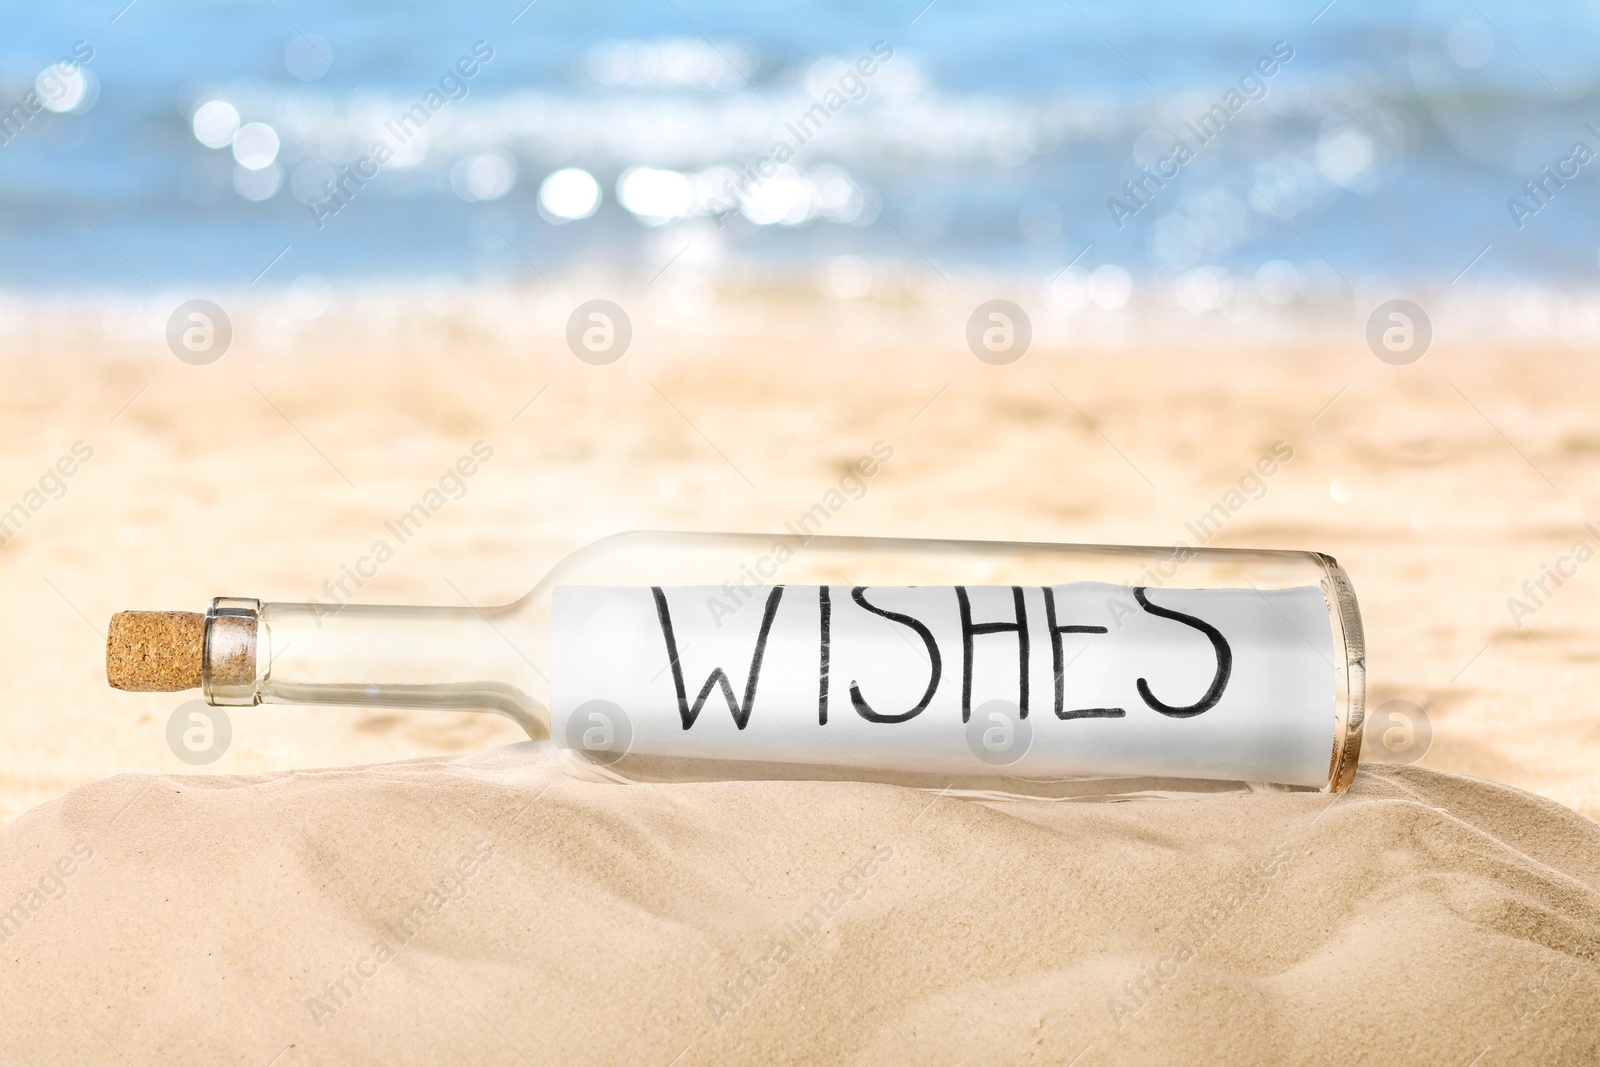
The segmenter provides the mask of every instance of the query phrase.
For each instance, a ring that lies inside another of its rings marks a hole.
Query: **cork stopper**
[[[174,611],[129,611],[115,614],[111,619],[107,641],[106,666],[108,683],[114,688],[139,692],[170,692],[199,687],[202,682],[206,620],[203,614]]]

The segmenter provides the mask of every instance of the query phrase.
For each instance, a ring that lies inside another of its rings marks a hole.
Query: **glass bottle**
[[[1364,642],[1354,591],[1337,561],[1317,552],[1107,546],[822,536],[793,528],[782,535],[634,532],[605,538],[565,557],[525,597],[504,606],[425,607],[217,598],[206,614],[201,684],[208,702],[225,707],[277,703],[493,711],[514,720],[570,774],[611,781],[675,781],[744,778],[860,779],[1004,793],[1067,795],[1071,782],[1199,780],[1272,783],[1337,791],[1350,784],[1359,755],[1365,696]]]

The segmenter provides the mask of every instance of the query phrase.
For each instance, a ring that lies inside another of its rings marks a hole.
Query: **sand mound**
[[[1225,1063],[1592,1063],[1600,1052],[1600,826],[1551,802],[1493,783],[1413,769],[1364,771],[1346,796],[1275,792],[1046,804],[978,802],[866,784],[776,783],[621,787],[586,784],[555,773],[531,743],[468,757],[249,777],[117,776],[40,806],[0,832],[3,1059],[29,1062],[294,1063],[864,1062]]]

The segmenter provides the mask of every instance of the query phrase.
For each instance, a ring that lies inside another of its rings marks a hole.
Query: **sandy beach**
[[[7,829],[1,901],[21,900],[64,861],[72,870],[8,938],[0,990],[15,1012],[0,1047],[14,1061],[344,1063],[1162,1063],[1173,1059],[1238,1063],[1589,1063],[1599,1051],[1600,829],[1557,804],[1499,785],[1412,768],[1363,772],[1347,794],[1264,793],[1087,804],[986,804],[883,786],[842,783],[732,783],[664,788],[589,785],[555,772],[526,744],[466,757],[324,771],[221,777],[117,776],[34,810]]]
[[[1594,576],[1598,370],[1584,351],[1441,327],[1429,356],[1408,368],[1374,360],[1355,322],[1274,334],[1200,326],[1164,334],[1112,316],[1039,314],[1033,351],[1007,368],[980,364],[961,342],[967,302],[814,301],[783,294],[634,293],[635,346],[615,366],[587,366],[564,348],[565,314],[587,292],[353,293],[310,324],[265,301],[236,308],[234,347],[214,366],[188,366],[130,309],[84,302],[5,308],[0,361],[0,509],[25,505],[0,554],[6,621],[0,651],[1,900],[42,900],[6,938],[5,996],[20,1020],[0,1045],[3,1059],[396,1063],[442,1057],[500,1062],[1065,1062],[1150,1062],[1165,1050],[1233,1062],[1472,1062],[1590,1062],[1600,930],[1600,733]],[[192,694],[114,693],[104,682],[105,622],[123,608],[201,609],[216,594],[299,601],[317,595],[477,442],[493,457],[358,594],[367,603],[491,604],[516,598],[565,552],[623,528],[771,530],[807,510],[875,440],[894,448],[879,477],[829,521],[834,533],[1172,545],[1209,514],[1208,544],[1319,549],[1338,557],[1356,584],[1367,632],[1370,706],[1406,699],[1425,709],[1433,740],[1417,767],[1366,767],[1346,799],[1273,791],[1053,805],[983,804],[881,786],[807,783],[620,788],[564,780],[495,716],[278,707],[234,710],[232,746],[210,767],[187,767],[167,746],[168,715]],[[1240,476],[1282,442],[1294,455],[1236,508]],[[841,904],[806,941],[789,927],[854,873]],[[747,967],[774,972],[739,994]]]
[[[1581,541],[1600,549],[1592,417],[1600,375],[1586,355],[1545,341],[1536,353],[1444,333],[1421,363],[1395,368],[1371,358],[1355,321],[1243,345],[1235,329],[1191,327],[1171,338],[1131,336],[1126,316],[1040,318],[1035,350],[1008,368],[980,364],[963,345],[960,298],[932,306],[729,295],[700,317],[659,295],[635,306],[637,342],[622,361],[604,368],[578,362],[561,340],[569,294],[538,290],[406,300],[356,296],[310,325],[269,304],[240,311],[235,348],[211,367],[182,365],[142,323],[133,337],[111,307],[16,309],[8,318],[0,397],[8,430],[0,473],[7,508],[80,442],[94,453],[0,550],[0,584],[7,602],[0,809],[7,819],[71,788],[116,773],[185,771],[165,745],[165,719],[184,696],[117,693],[105,687],[102,646],[109,615],[131,607],[200,610],[216,594],[296,601],[318,596],[479,440],[494,456],[358,593],[365,603],[497,604],[520,596],[563,554],[607,533],[636,528],[774,530],[806,511],[875,440],[895,451],[865,492],[831,518],[828,533],[1170,545],[1194,530],[1279,440],[1294,454],[1206,543],[1319,549],[1340,559],[1356,584],[1368,638],[1369,706],[1404,698],[1426,709],[1436,734],[1422,766],[1497,780],[1600,815],[1594,577],[1579,563],[1572,578],[1526,592]],[[240,773],[467,752],[518,739],[516,728],[491,716],[268,709],[238,711],[232,748],[210,771]]]
[[[1593,4],[798,4],[115,3],[10,5],[0,16],[0,1066],[869,1065],[1592,1067],[1600,1063],[1600,421],[1600,21]]]

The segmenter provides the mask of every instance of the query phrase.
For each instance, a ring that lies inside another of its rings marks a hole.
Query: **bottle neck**
[[[545,691],[530,649],[520,649],[503,624],[514,609],[344,605],[258,601],[244,598],[216,598],[206,614],[202,683],[206,700],[213,705],[240,706],[269,703],[492,711],[513,719],[535,740],[548,735],[548,709],[532,694]]]

